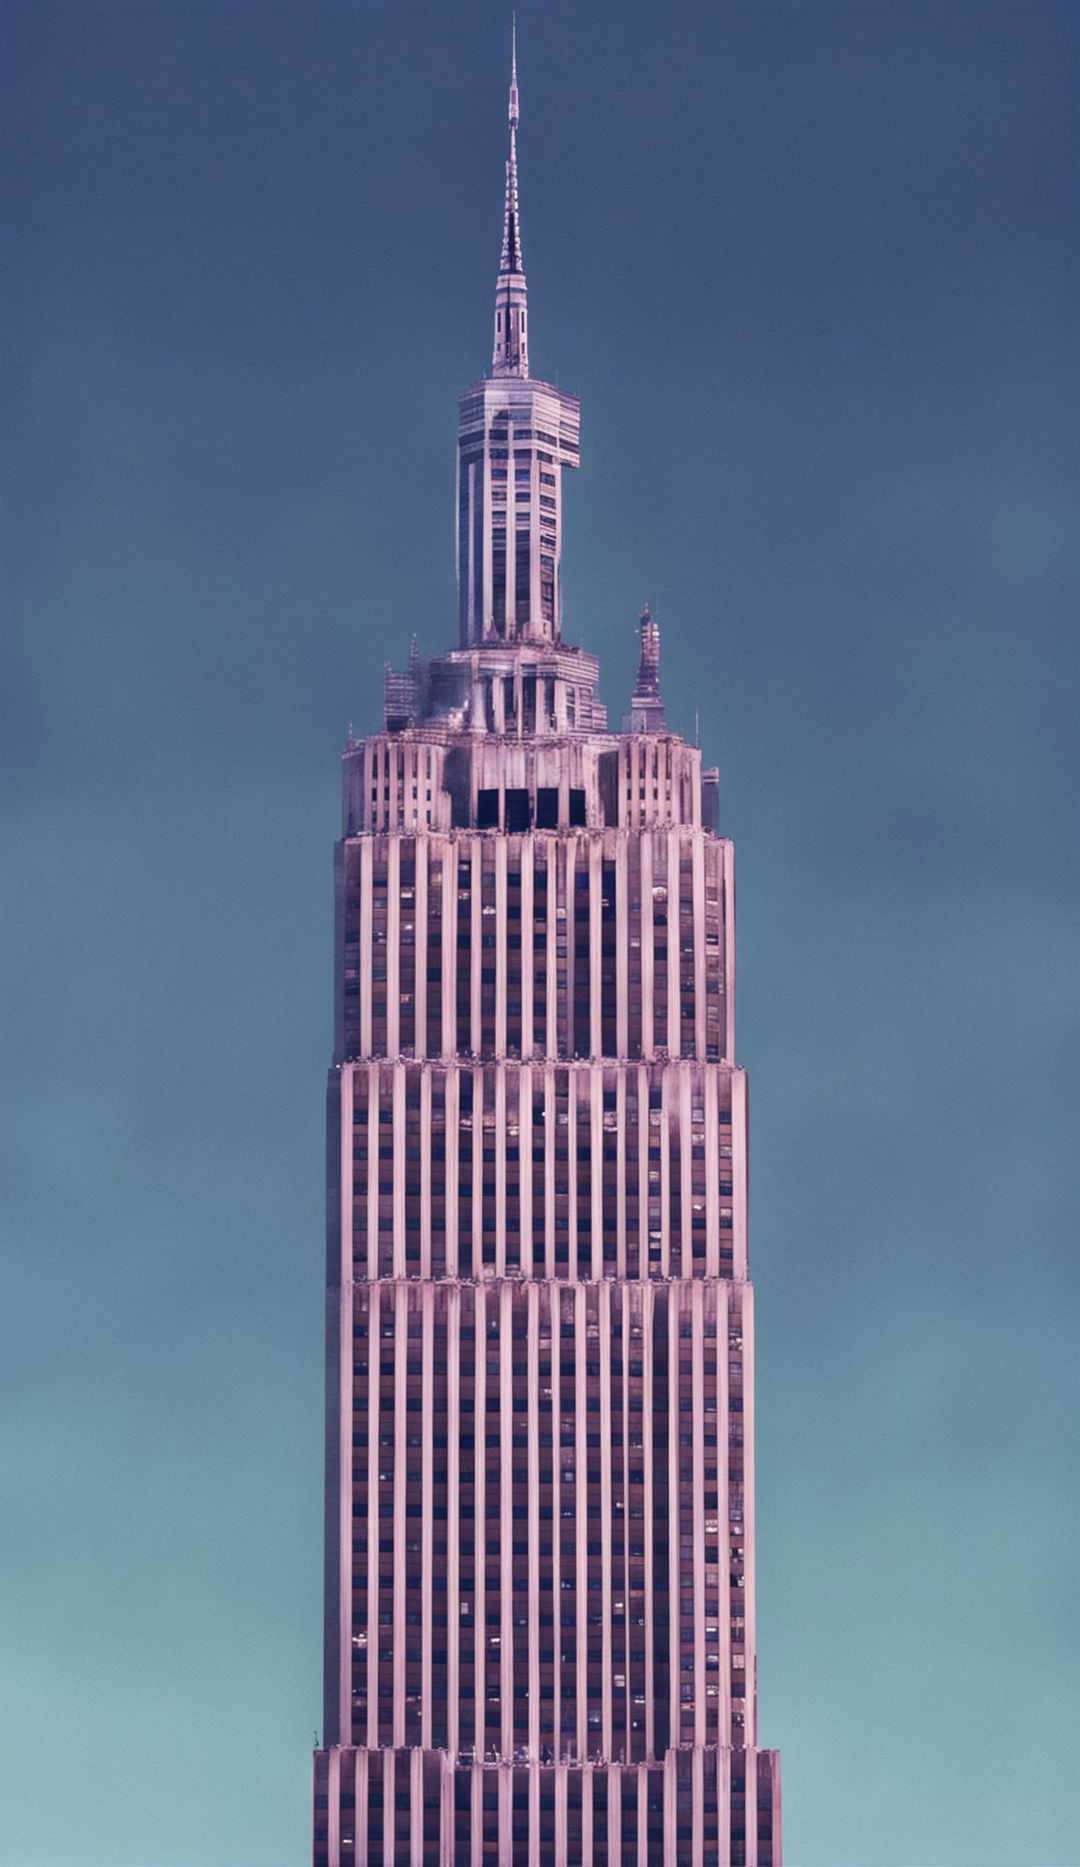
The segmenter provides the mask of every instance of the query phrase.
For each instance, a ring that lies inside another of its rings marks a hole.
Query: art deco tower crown
[[[461,398],[458,481],[459,646],[387,676],[383,728],[344,751],[344,830],[336,855],[336,1040],[329,1094],[327,1309],[327,1522],[324,1745],[315,1757],[314,1867],[780,1867],[778,1756],[757,1747],[753,1482],[753,1318],[746,1245],[746,1081],[734,1058],[733,848],[716,833],[717,777],[664,718],[655,620],[642,616],[640,667],[624,732],[609,733],[593,658],[561,640],[561,469],[578,464],[578,402],[530,374],[517,183],[518,92],[515,60],[492,372]]]

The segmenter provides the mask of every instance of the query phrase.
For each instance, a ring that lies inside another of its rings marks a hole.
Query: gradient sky
[[[1068,210],[1079,13],[1059,0],[726,0],[720,4],[521,0],[522,200],[535,369],[582,395],[583,467],[566,492],[566,634],[599,654],[613,717],[627,708],[642,600],[660,616],[669,716],[715,759],[740,868],[739,1048],[753,1091],[751,1251],[759,1295],[759,1561],[763,1740],[782,1749],[789,1867],[1074,1867],[1080,1858],[1077,1549],[1077,757],[1075,747],[1075,223]],[[382,662],[451,642],[455,397],[486,368],[499,239],[509,7],[479,0],[6,0],[3,10],[11,334],[5,426],[14,448],[4,556],[8,717],[3,736],[11,1079],[2,1130],[13,1216],[2,1367],[6,1537],[0,1855],[5,1867],[301,1867],[308,1846],[308,1756],[320,1706],[323,1079],[331,1045],[331,856],[343,735],[378,724]]]

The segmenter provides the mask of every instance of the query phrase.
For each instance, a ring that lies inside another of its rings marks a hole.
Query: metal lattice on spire
[[[647,603],[639,619],[640,639],[640,656],[638,672],[631,702],[631,713],[628,723],[629,730],[639,732],[662,732],[666,730],[666,719],[659,680],[660,650],[659,628]]]
[[[516,136],[520,116],[516,61],[516,15],[512,38],[512,64],[508,106],[509,149],[506,168],[504,222],[502,246],[496,294],[493,375],[529,376],[527,329],[527,290],[522,256],[518,189]]]

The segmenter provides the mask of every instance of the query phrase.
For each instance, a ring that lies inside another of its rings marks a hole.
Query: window
[[[510,788],[505,793],[505,828],[508,833],[523,832],[530,828],[531,816],[530,796],[528,790]]]
[[[536,811],[536,828],[558,828],[558,790],[554,787],[540,787],[537,792]]]

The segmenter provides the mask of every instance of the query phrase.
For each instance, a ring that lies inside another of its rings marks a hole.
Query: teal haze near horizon
[[[736,0],[714,7],[529,0],[519,11],[522,217],[534,370],[582,396],[582,471],[566,489],[565,634],[598,654],[612,718],[627,710],[642,601],[660,618],[667,716],[715,759],[739,868],[739,1051],[753,1091],[751,1255],[759,1302],[759,1597],[763,1742],[781,1747],[789,1867],[1077,1867],[1076,1316],[1077,923],[1072,325],[1076,244],[1066,211],[1067,71],[1076,69],[1076,14],[1064,1]],[[402,0],[9,0],[5,21],[13,334],[7,400],[14,464],[6,530],[6,859],[13,958],[4,1173],[14,1195],[2,1377],[8,1508],[0,1863],[21,1867],[299,1867],[307,1852],[309,1752],[320,1709],[323,1082],[331,1043],[331,867],[341,743],[379,720],[382,662],[452,643],[455,398],[486,369],[501,217],[508,8]]]

